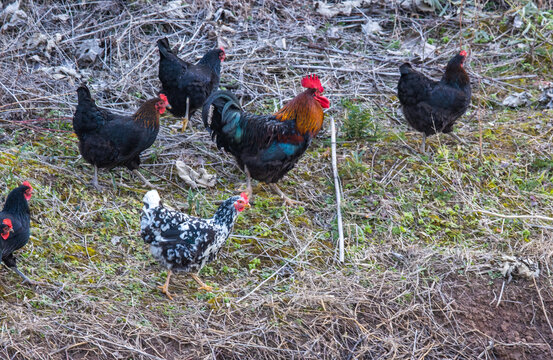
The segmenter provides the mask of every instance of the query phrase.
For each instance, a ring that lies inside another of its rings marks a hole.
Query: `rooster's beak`
[[[167,104],[166,107],[166,109],[172,109],[172,106],[169,104]]]
[[[251,205],[248,203],[247,203],[243,206],[246,208],[251,208]]]

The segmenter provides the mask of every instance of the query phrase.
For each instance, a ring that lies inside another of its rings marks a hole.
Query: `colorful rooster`
[[[247,174],[247,193],[252,197],[251,178],[270,184],[271,188],[284,199],[287,204],[291,205],[295,203],[281,191],[276,184],[281,178],[293,168],[322,127],[324,116],[323,109],[328,108],[330,104],[329,100],[321,94],[324,90],[319,79],[316,75],[309,75],[302,79],[301,84],[306,90],[298,95],[277,112],[271,115],[256,115],[247,113],[243,111],[237,98],[230,91],[218,91],[212,94],[206,101],[203,108],[202,116],[204,124],[209,130],[218,147],[223,148],[235,157],[240,167]]]

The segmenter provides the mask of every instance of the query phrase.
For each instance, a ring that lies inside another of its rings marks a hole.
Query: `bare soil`
[[[468,277],[453,276],[445,280],[441,286],[444,297],[441,301],[442,306],[448,309],[446,317],[443,313],[437,317],[444,326],[448,327],[453,331],[458,331],[460,337],[464,338],[468,348],[483,350],[478,356],[482,358],[513,360],[544,360],[553,359],[553,331],[549,321],[544,314],[544,310],[540,298],[540,294],[548,315],[553,313],[553,295],[550,288],[545,288],[539,281],[535,284],[532,280],[524,279],[513,280],[510,284],[506,284],[498,307],[497,304],[503,283],[503,279],[490,280],[489,277],[478,277],[473,275]],[[541,288],[541,293],[537,291],[536,285]]]

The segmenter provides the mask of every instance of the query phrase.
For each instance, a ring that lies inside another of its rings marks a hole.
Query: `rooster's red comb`
[[[25,181],[21,184],[24,186],[26,186],[32,189],[32,187],[30,183],[28,182],[30,181]]]
[[[303,78],[301,82],[301,85],[306,88],[310,88],[315,89],[322,93],[324,90],[318,77],[314,74],[310,75],[308,75]]]
[[[244,200],[247,204],[249,202],[248,199],[248,194],[246,192],[242,192],[240,195]]]
[[[10,219],[4,219],[3,222],[3,224],[9,226],[7,227],[13,228],[13,227],[12,223]]]
[[[168,100],[166,95],[164,94],[160,94],[159,97],[161,100],[168,104]]]
[[[467,52],[464,50],[463,50],[458,54],[465,57],[467,56]]]

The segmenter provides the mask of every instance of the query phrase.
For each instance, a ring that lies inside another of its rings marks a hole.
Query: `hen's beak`
[[[243,206],[246,208],[251,208],[251,205],[248,203],[247,203]]]
[[[10,228],[8,232],[14,232],[14,229],[12,228]]]
[[[172,106],[169,104],[167,104],[166,107],[166,109],[172,109]]]

